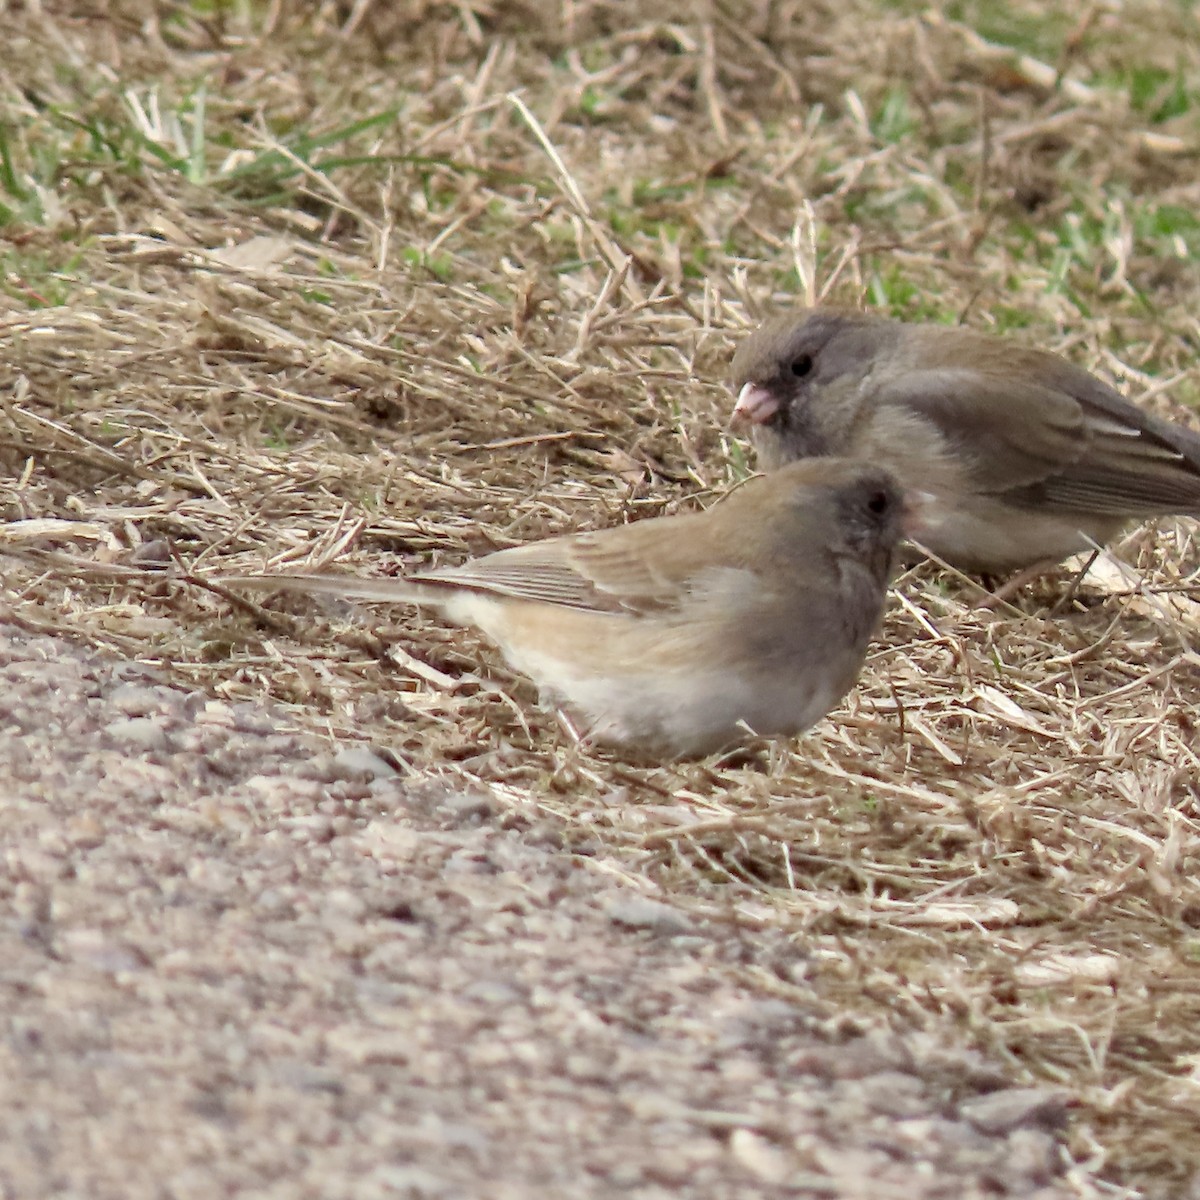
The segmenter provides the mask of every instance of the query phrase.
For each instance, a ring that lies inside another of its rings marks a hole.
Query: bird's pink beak
[[[780,408],[779,402],[769,389],[759,383],[747,382],[740,390],[730,421],[731,425],[744,424],[760,425],[769,420]]]

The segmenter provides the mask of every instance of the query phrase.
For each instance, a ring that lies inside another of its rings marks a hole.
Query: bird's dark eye
[[[878,516],[886,513],[890,506],[890,499],[887,493],[882,491],[878,491],[871,494],[867,501],[867,507],[871,513]]]
[[[802,378],[806,376],[811,372],[813,365],[813,360],[811,356],[807,354],[801,354],[794,359],[790,365],[790,370],[793,376],[797,378]]]

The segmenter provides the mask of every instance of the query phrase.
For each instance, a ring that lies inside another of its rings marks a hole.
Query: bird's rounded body
[[[887,582],[904,515],[903,498],[891,474],[879,468],[829,458],[802,462],[749,481],[704,512],[652,519],[609,530],[561,537],[500,551],[458,566],[396,578],[370,579],[336,575],[253,576],[226,582],[352,598],[419,603],[437,607],[451,622],[476,626],[495,642],[511,665],[535,681],[546,699],[567,709],[589,739],[661,757],[701,756],[754,735],[792,735],[813,726],[853,686],[884,608]]]
[[[740,392],[736,413],[750,422],[761,466],[769,470],[809,456],[840,455],[888,467],[902,484],[930,495],[921,543],[942,559],[969,571],[1005,571],[1067,556],[1107,542],[1132,522],[1171,513],[1200,515],[1200,435],[1141,410],[1094,376],[1056,355],[964,328],[905,324],[870,314],[815,308],[787,314],[765,324],[742,343],[733,362],[734,387]]]

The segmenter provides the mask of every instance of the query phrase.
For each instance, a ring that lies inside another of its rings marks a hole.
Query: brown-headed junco
[[[966,571],[1003,572],[1067,556],[1112,539],[1127,523],[1167,514],[1200,515],[1200,435],[1140,410],[1098,379],[1056,355],[958,327],[905,324],[866,313],[828,308],[793,311],[767,322],[739,345],[731,369],[737,396],[734,419],[749,422],[761,467],[768,470],[807,456],[847,456],[888,467],[903,485],[929,493],[920,540],[931,552]]]
[[[602,531],[559,537],[500,551],[458,566],[388,580],[322,574],[248,576],[222,580],[223,584],[304,591],[348,598],[434,605],[455,623],[475,625],[495,642],[512,665],[536,681],[546,698],[567,709],[588,738],[663,757],[704,755],[754,733],[787,736],[809,728],[840,700],[854,683],[883,610],[888,576],[906,512],[901,492],[890,472],[869,464],[826,458],[799,462],[745,483],[706,511],[647,520]]]

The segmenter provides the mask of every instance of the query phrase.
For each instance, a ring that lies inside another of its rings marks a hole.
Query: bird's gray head
[[[845,449],[845,432],[855,417],[854,395],[880,350],[888,347],[904,327],[868,314],[833,308],[790,311],[765,323],[741,343],[732,362],[732,383],[738,399],[732,417],[733,424],[749,423],[764,466],[769,469],[796,458],[836,454]],[[840,403],[827,402],[836,397]]]

